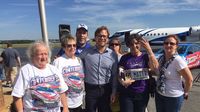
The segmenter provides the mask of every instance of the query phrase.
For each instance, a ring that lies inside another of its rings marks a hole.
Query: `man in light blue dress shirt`
[[[110,102],[113,103],[115,99],[115,97],[117,86],[117,72],[118,74],[117,65],[118,61],[117,54],[113,51],[107,47],[109,32],[108,28],[106,26],[102,26],[98,28],[97,28],[95,32],[95,39],[96,45],[93,47],[84,50],[80,55],[83,61],[85,74],[85,80],[86,100],[86,111],[89,112],[96,112],[97,109],[98,111],[99,112],[111,112]]]

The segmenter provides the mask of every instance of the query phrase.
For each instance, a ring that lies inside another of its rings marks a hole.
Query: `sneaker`
[[[6,88],[7,87],[11,88],[12,86],[12,84],[7,82],[6,84]]]

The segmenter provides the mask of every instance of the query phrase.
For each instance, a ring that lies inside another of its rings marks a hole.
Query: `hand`
[[[184,93],[184,99],[187,100],[188,98],[188,93]]]
[[[148,41],[142,37],[140,40],[142,46],[148,51],[150,49],[151,49],[150,45]]]
[[[135,82],[135,80],[128,78],[124,79],[126,80],[122,79],[121,78],[121,83],[124,87],[125,85],[125,89],[126,88],[134,82]]]
[[[111,99],[111,103],[114,103],[116,98],[116,96],[113,92],[111,95],[110,101]]]
[[[69,112],[68,108],[63,108],[63,112]]]

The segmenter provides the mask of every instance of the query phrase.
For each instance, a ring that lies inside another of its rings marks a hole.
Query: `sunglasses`
[[[119,46],[121,44],[117,43],[111,43],[110,46]]]
[[[76,44],[67,44],[66,47],[69,48],[76,47]]]
[[[169,45],[169,44],[173,46],[177,44],[176,43],[170,42],[164,42],[164,45]]]

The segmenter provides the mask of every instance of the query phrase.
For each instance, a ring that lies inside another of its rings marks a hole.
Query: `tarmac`
[[[182,107],[181,112],[200,112],[200,78],[198,81],[193,83],[193,86],[189,93],[189,97],[188,100],[185,100]],[[10,87],[6,87],[4,86],[5,84],[3,83],[3,90],[4,102],[4,106],[1,105],[2,109],[1,108],[0,112],[11,112],[9,111],[10,105],[12,102],[12,96],[10,95],[12,90]],[[147,108],[148,112],[156,112],[154,98],[150,98],[150,100]],[[193,69],[192,71],[194,79],[199,73],[200,75],[200,68],[196,69]]]

